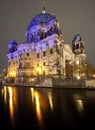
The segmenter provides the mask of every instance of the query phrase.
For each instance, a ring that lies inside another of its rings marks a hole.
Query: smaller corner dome
[[[28,31],[32,26],[37,25],[38,25],[42,22],[43,23],[47,23],[53,19],[57,19],[56,18],[55,16],[45,12],[46,13],[41,12],[43,13],[40,13],[33,18],[27,28]]]
[[[18,45],[15,39],[13,39],[9,41],[9,45]]]
[[[76,34],[73,39],[73,42],[82,40],[81,35],[80,34]]]

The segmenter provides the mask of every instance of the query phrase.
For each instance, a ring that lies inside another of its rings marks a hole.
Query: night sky
[[[42,10],[43,5],[45,5],[46,11],[47,12],[51,14],[55,14],[57,18],[60,22],[62,29],[63,36],[64,38],[64,42],[69,44],[71,45],[73,37],[78,33],[79,35],[80,33],[85,42],[85,47],[87,55],[88,62],[95,66],[95,20],[95,0],[0,0],[0,73],[1,73],[3,69],[7,67],[7,59],[8,45],[9,41],[13,38],[19,43],[24,42],[25,40],[25,35],[27,27],[30,22],[35,15],[39,14]]]

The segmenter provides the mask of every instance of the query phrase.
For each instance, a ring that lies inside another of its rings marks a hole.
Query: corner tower
[[[85,72],[86,58],[85,43],[83,39],[80,34],[76,34],[78,35],[75,35],[72,41],[72,50],[74,54],[74,58],[75,56],[74,61],[74,74],[75,76],[80,78],[81,77],[85,77]]]

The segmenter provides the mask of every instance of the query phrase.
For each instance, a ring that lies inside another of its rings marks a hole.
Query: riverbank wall
[[[95,79],[82,79],[68,78],[64,79],[58,78],[44,78],[43,81],[42,81],[37,85],[40,86],[45,87],[43,86],[47,87],[60,88],[84,88],[95,89]]]
[[[43,88],[82,88],[86,89],[84,88],[89,89],[95,89],[95,79],[79,79],[71,78],[73,79],[69,78],[71,79],[67,78],[65,79],[59,78],[45,77],[43,79],[38,82],[26,83],[13,83],[7,84],[9,83],[4,83],[3,86],[14,86],[21,87],[19,86],[28,87],[32,87],[37,88],[37,87],[41,88],[45,87]]]

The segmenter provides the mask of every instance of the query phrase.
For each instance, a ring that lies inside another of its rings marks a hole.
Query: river
[[[67,89],[61,89],[43,88],[23,87],[18,87],[12,86],[14,87],[8,86],[4,86],[0,88],[0,130],[18,130],[22,129],[29,130],[51,130],[58,129],[56,130],[80,129],[87,129],[94,130],[95,128],[95,90]]]

